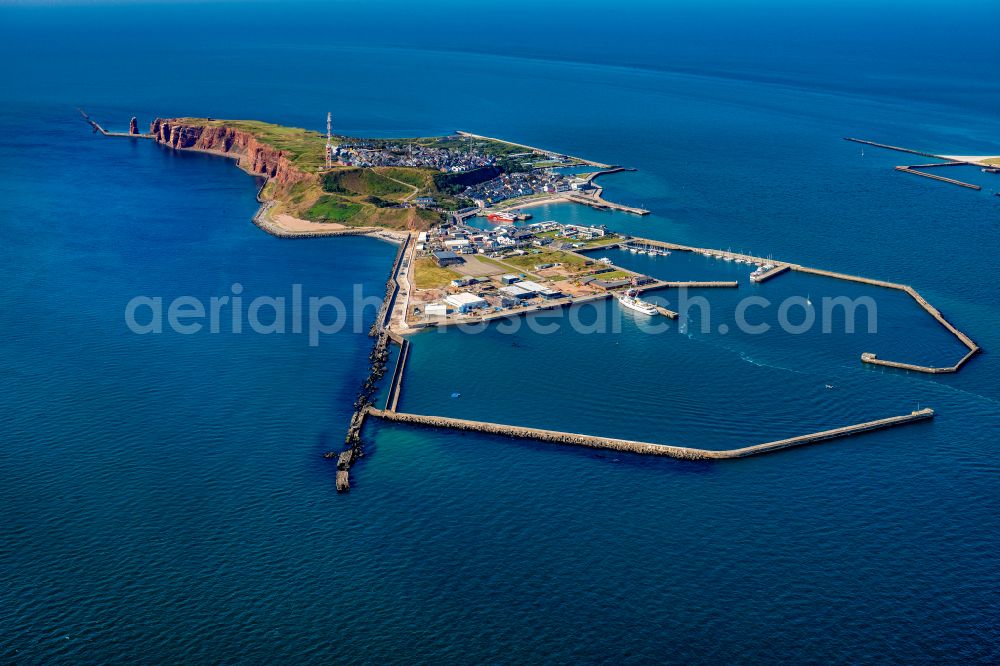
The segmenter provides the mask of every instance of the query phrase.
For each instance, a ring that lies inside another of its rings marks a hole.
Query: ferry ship
[[[491,212],[486,216],[488,221],[500,223],[514,223],[518,218],[513,214],[505,212]]]
[[[655,306],[638,298],[638,290],[633,288],[617,295],[617,299],[621,305],[625,307],[647,315],[656,315],[658,311]]]

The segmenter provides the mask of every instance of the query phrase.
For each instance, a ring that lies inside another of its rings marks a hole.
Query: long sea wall
[[[927,408],[906,414],[817,432],[735,449],[723,450],[712,450],[684,447],[511,425],[436,416],[430,416],[375,409],[369,409],[367,414],[390,421],[475,432],[541,441],[557,444],[618,451],[643,455],[664,456],[689,460],[718,460],[743,458],[821,442],[934,418],[933,409]]]

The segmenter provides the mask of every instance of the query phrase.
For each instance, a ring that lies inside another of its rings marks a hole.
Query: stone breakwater
[[[330,452],[323,454],[325,458],[338,458],[336,485],[338,491],[343,492],[350,489],[349,471],[354,462],[364,455],[363,441],[361,435],[366,416],[370,413],[379,382],[385,376],[389,355],[389,344],[398,340],[389,332],[388,323],[393,303],[399,291],[397,276],[403,259],[413,237],[407,235],[406,240],[400,245],[386,284],[386,295],[369,333],[375,340],[369,356],[370,366],[368,375],[363,382],[354,406],[354,411],[345,438],[345,450],[338,452]],[[391,390],[394,394],[398,389],[398,379],[394,377]]]
[[[537,440],[551,443],[617,451],[645,455],[664,456],[688,460],[715,460],[743,458],[845,437],[866,432],[917,422],[933,418],[934,410],[928,408],[897,416],[807,434],[736,449],[722,450],[710,450],[675,446],[628,440],[502,424],[434,416],[429,416],[369,408],[366,413],[386,420],[426,426],[478,432],[515,438]]]

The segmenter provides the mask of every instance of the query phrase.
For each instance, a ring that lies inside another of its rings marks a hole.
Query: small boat
[[[1000,167],[985,167],[980,170],[984,173],[1000,174]]]
[[[451,394],[451,398],[454,399],[459,398],[461,395],[462,394],[458,392],[454,392]]]

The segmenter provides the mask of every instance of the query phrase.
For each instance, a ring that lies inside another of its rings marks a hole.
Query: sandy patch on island
[[[323,223],[307,221],[284,213],[272,215],[272,219],[275,225],[287,231],[294,232],[304,232],[346,229],[345,225],[337,223]]]

